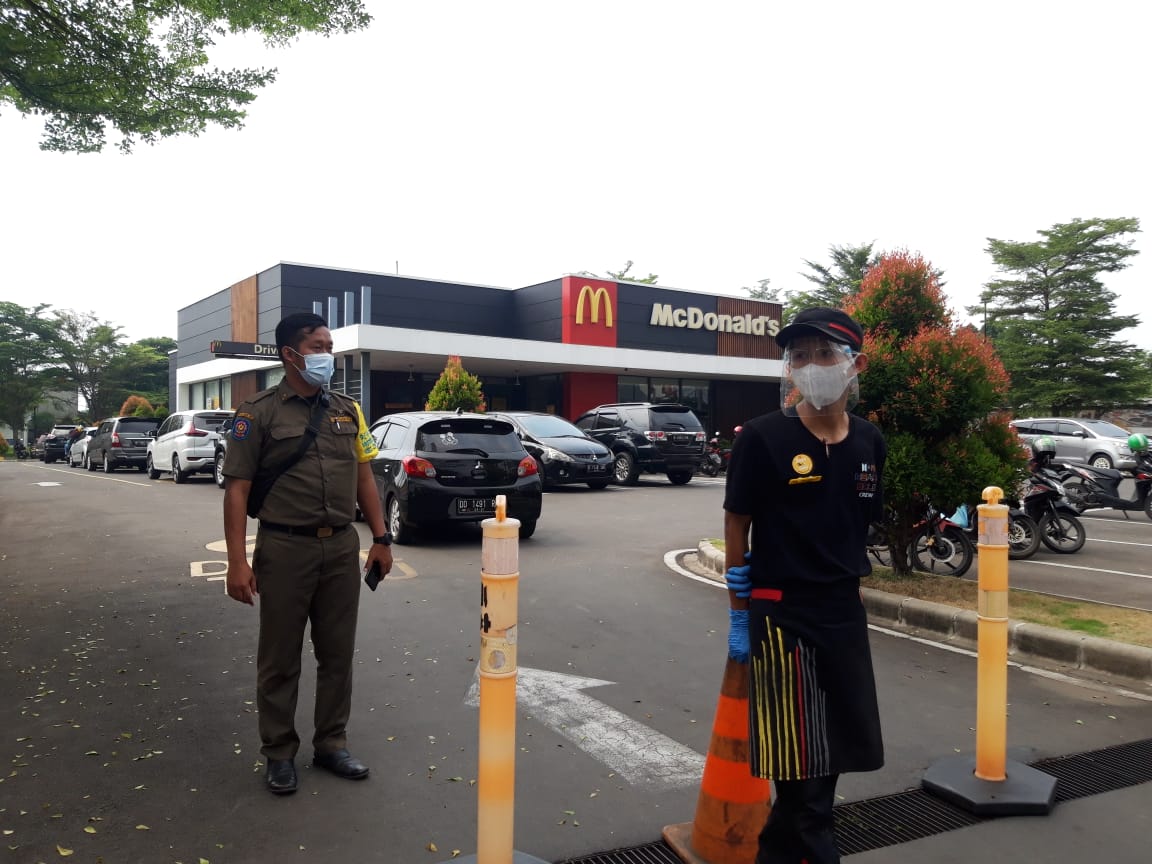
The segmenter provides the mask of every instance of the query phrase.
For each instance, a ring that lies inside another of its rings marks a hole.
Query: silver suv
[[[197,473],[212,473],[214,469],[215,446],[221,426],[233,417],[232,410],[183,410],[170,414],[154,433],[147,445],[146,465],[150,479],[158,479],[161,474],[170,472],[175,483],[183,483],[190,476]]]
[[[1129,469],[1135,467],[1136,462],[1127,444],[1128,431],[1107,421],[1089,418],[1020,418],[1009,423],[1024,441],[1030,444],[1033,439],[1040,436],[1050,436],[1056,443],[1055,461],[1067,461],[1085,463],[1104,468]]]

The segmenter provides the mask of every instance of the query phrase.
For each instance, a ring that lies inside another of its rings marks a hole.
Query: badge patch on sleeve
[[[233,425],[232,434],[233,439],[238,441],[246,439],[250,431],[250,421],[241,417],[235,421]]]

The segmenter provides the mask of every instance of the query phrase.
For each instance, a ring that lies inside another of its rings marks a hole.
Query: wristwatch
[[[391,547],[393,540],[393,536],[390,532],[383,535],[373,537],[373,543]]]

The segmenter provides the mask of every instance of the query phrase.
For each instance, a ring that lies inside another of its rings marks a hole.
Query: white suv
[[[173,413],[155,430],[154,437],[147,444],[146,468],[151,479],[158,479],[162,473],[170,472],[175,483],[183,483],[190,476],[196,473],[212,473],[214,466],[215,443],[221,424],[233,417],[233,412],[229,410],[186,410]]]
[[[1020,418],[1009,423],[1027,444],[1040,435],[1052,437],[1056,444],[1055,460],[1085,463],[1104,468],[1129,469],[1135,467],[1136,462],[1127,444],[1128,431],[1107,421],[1089,418]]]

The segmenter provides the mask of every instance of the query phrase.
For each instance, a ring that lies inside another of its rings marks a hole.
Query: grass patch
[[[1009,589],[1009,615],[1012,619],[1152,648],[1152,613],[1103,604],[1072,600],[1016,589]],[[976,611],[978,599],[978,584],[972,580],[916,573],[908,577],[896,577],[892,569],[874,565],[872,575],[861,582],[862,587]],[[723,550],[723,540],[712,540],[713,545]]]
[[[1069,600],[1028,591],[1009,589],[1009,615],[1012,619],[1152,648],[1152,613],[1104,604]],[[976,611],[979,590],[976,581],[929,574],[914,574],[910,577],[898,578],[887,568],[875,567],[872,576],[861,581],[861,586]]]

